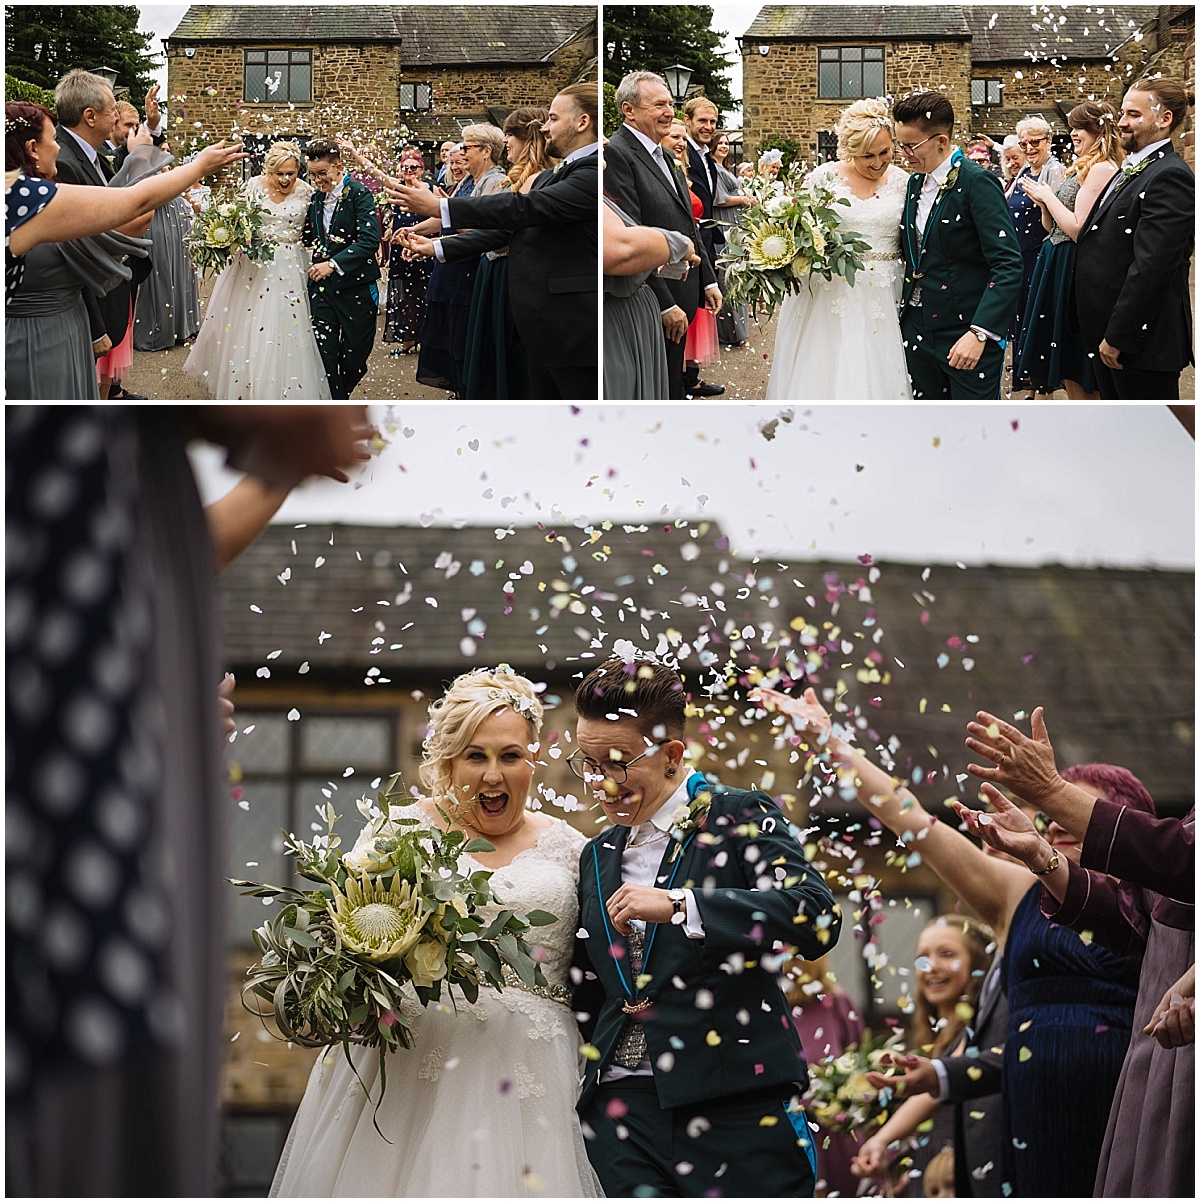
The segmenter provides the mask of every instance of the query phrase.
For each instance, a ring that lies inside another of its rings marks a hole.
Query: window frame
[[[886,94],[886,46],[858,44],[859,45],[818,46],[817,65],[817,100],[855,100]],[[837,64],[838,84],[835,93],[826,91],[823,79],[823,68],[833,63]],[[868,62],[880,68],[880,86],[878,90],[867,87],[865,80],[865,69]],[[859,86],[857,91],[847,91],[846,70],[857,64],[859,75]],[[858,55],[857,59],[846,55]]]
[[[400,112],[426,113],[432,110],[432,81],[405,81],[398,84],[398,106]],[[406,89],[411,89],[412,104],[406,104]],[[426,104],[420,104],[422,90],[424,90]]]
[[[288,104],[313,104],[313,49],[309,47],[279,46],[256,46],[243,48],[243,88],[242,103],[253,105]],[[287,54],[280,86],[276,94],[268,94],[265,81],[271,67],[281,65],[271,63],[271,54]],[[251,66],[261,68],[263,73],[262,99],[249,100],[250,87],[249,73]],[[300,97],[293,95],[293,69],[304,66],[308,73],[307,95]],[[262,56],[261,62],[251,62],[251,56]]]
[[[971,107],[976,108],[996,108],[1002,106],[1004,82],[1001,78],[987,77],[971,78],[970,84],[971,92]],[[984,98],[980,100],[975,100],[976,90],[976,85],[982,85]],[[993,100],[988,98],[994,94],[996,98]]]

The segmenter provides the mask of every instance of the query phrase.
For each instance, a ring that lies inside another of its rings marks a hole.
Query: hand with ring
[[[968,724],[969,735],[965,742],[971,751],[992,761],[992,765],[969,764],[968,771],[973,775],[996,785],[1002,785],[1026,801],[1044,809],[1043,801],[1058,791],[1064,784],[1057,771],[1054,754],[1043,718],[1043,708],[1036,707],[1032,716],[1032,738],[1027,736],[1014,726],[984,711],[977,712],[977,721]]]

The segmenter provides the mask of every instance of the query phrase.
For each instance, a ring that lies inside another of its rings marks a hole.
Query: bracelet
[[[1044,869],[1040,871],[1030,870],[1035,876],[1046,876],[1052,873],[1059,866],[1060,858],[1057,848],[1052,848],[1052,854],[1050,860]]]

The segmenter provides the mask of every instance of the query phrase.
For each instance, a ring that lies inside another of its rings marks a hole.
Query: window
[[[1002,96],[1003,82],[998,79],[972,79],[971,84],[971,106],[999,107],[1002,103]]]
[[[364,794],[375,800],[374,779],[387,777],[399,767],[397,736],[398,716],[393,712],[304,712],[297,721],[289,721],[285,710],[246,710],[237,712],[237,736],[225,751],[242,796],[232,805],[228,876],[263,882],[298,885],[293,860],[284,855],[281,828],[308,842],[325,828],[315,810],[330,800],[339,819],[336,830],[348,850],[364,824],[355,802]],[[229,943],[248,944],[251,931],[276,909],[255,898],[236,896],[230,908]]]
[[[838,155],[838,143],[837,134],[832,131],[819,131],[817,137],[817,155],[819,163],[825,163],[836,160]]]
[[[829,99],[854,99],[884,95],[884,47],[823,47],[818,50],[818,97]]]
[[[242,176],[243,183],[253,177],[261,174],[266,152],[275,141],[283,140],[281,136],[267,135],[241,134],[243,148],[250,156],[241,162]],[[286,140],[296,142],[303,151],[310,140],[310,136],[290,134],[285,136]],[[301,164],[301,175],[305,169]]]
[[[245,51],[244,66],[244,102],[249,103],[267,103],[310,102],[312,98],[312,51],[307,49],[262,49]]]
[[[430,83],[400,83],[399,88],[399,107],[402,112],[409,111],[429,111],[432,106],[432,87]]]

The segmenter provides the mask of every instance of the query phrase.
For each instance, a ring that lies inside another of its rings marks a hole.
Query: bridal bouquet
[[[238,250],[254,262],[267,262],[273,257],[274,247],[267,239],[264,230],[265,208],[252,198],[240,194],[231,198],[218,195],[209,199],[194,217],[185,241],[193,264],[202,271],[222,270]]]
[[[456,986],[467,1001],[475,1002],[481,983],[501,989],[507,976],[531,988],[548,984],[525,939],[530,928],[554,922],[555,916],[539,910],[523,915],[502,908],[490,921],[478,911],[492,900],[487,869],[465,874],[459,866],[460,854],[494,850],[490,843],[407,818],[389,819],[391,801],[400,795],[398,773],[387,782],[375,807],[365,798],[357,806],[372,825],[351,851],[342,854],[331,803],[319,809],[328,831],[308,844],[285,832],[285,853],[295,859],[299,875],[315,884],[307,890],[231,878],[244,895],[276,900],[281,908],[252,934],[260,958],[249,968],[242,992],[243,1005],[255,1015],[273,1018],[282,1039],[313,1048],[341,1044],[348,1058],[351,1044],[373,1046],[382,1053],[412,1044],[412,1033],[402,1014],[402,1004],[413,997],[425,1006]],[[381,1096],[386,1087],[386,1056],[380,1056]]]
[[[893,1100],[874,1090],[866,1080],[866,1073],[886,1069],[881,1060],[884,1053],[900,1055],[904,1052],[901,1033],[893,1033],[885,1038],[875,1038],[868,1028],[860,1043],[849,1045],[840,1056],[826,1058],[809,1065],[809,1088],[804,1100],[815,1120],[825,1131],[853,1131],[865,1134],[887,1121]]]
[[[746,182],[745,190],[758,203],[746,209],[740,223],[726,232],[726,249],[719,262],[725,270],[725,298],[728,305],[748,304],[757,323],[762,308],[768,321],[785,295],[798,292],[815,272],[829,281],[836,274],[853,286],[855,275],[863,266],[862,254],[870,250],[869,243],[846,225],[834,206],[850,204],[818,181],[804,182],[802,167],[794,166],[781,179],[757,178]]]

